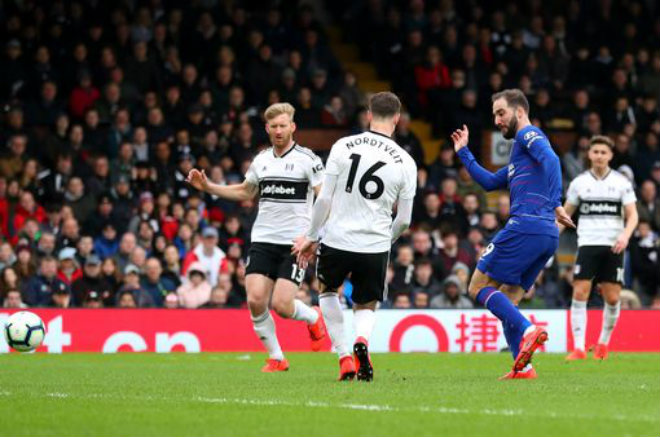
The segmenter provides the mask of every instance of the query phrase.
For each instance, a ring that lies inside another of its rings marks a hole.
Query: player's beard
[[[516,134],[518,121],[517,120],[514,115],[511,120],[506,129],[503,133],[503,137],[508,140],[514,138]]]
[[[271,139],[271,143],[275,146],[279,148],[283,148],[288,146],[290,143],[292,138],[292,134],[291,134],[284,136],[281,141],[277,141],[275,136],[274,135]]]

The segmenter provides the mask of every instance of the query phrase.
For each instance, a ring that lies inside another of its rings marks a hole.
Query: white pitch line
[[[587,419],[611,419],[624,422],[634,420],[650,422],[659,422],[656,417],[646,416],[631,417],[619,414],[605,417],[596,415],[580,414],[561,415],[555,412],[547,412],[541,413],[537,411],[530,412],[519,409],[482,409],[472,410],[463,408],[445,407],[397,407],[388,405],[343,403],[333,404],[325,402],[294,402],[278,400],[264,400],[233,398],[219,398],[197,397],[192,399],[197,402],[233,405],[275,406],[296,407],[326,408],[383,412],[413,412],[443,414],[466,415],[509,416],[529,416],[547,418],[553,418],[568,417],[582,420]]]

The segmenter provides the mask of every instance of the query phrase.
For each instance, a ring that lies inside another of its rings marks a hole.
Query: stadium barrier
[[[92,310],[78,309],[32,309],[43,319],[47,329],[47,337],[38,351],[51,353],[74,352],[165,352],[262,351],[262,346],[254,334],[247,310],[96,309]],[[500,323],[489,312],[482,310],[382,310],[377,312],[376,328],[370,342],[370,349],[375,352],[498,352],[506,346]],[[660,352],[660,311],[641,310],[637,311],[623,311],[611,342],[611,350]],[[562,353],[572,348],[569,313],[565,310],[522,311],[535,323],[547,327],[550,335],[544,351]],[[285,351],[309,351],[309,339],[304,323],[276,318],[278,336]],[[595,343],[600,329],[602,312],[591,309],[588,313],[587,345]],[[345,311],[347,335],[352,336],[352,311]],[[9,352],[3,336],[0,340],[0,353]],[[5,310],[0,313],[0,323],[4,321],[13,311]],[[325,350],[330,350],[330,344],[326,341]]]

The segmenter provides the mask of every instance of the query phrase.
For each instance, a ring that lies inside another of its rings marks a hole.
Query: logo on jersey
[[[526,133],[523,138],[526,142],[539,134],[535,131],[531,131],[527,133]]]
[[[308,181],[298,181],[270,179],[263,179],[259,184],[261,200],[280,201],[298,201],[305,202],[307,198],[308,188]]]
[[[508,167],[508,178],[511,179],[514,175],[515,171],[515,167],[513,163],[510,163]]]
[[[580,205],[579,211],[581,215],[604,216],[621,216],[621,202],[613,201],[583,201]]]
[[[579,264],[576,264],[574,267],[574,272],[573,270],[574,275],[578,275],[580,273],[581,267]]]
[[[285,167],[285,170],[288,171],[293,171],[294,167],[294,164],[292,163],[287,163]]]

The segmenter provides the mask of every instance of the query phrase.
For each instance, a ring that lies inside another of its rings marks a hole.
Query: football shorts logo
[[[624,269],[619,267],[620,268],[617,268],[616,278],[617,282],[619,282],[623,283],[624,281]]]
[[[576,264],[574,267],[574,275],[578,275],[580,273],[581,267],[579,264]]]
[[[482,254],[480,258],[483,258],[489,255],[494,249],[495,248],[494,243],[491,242],[486,248]]]

